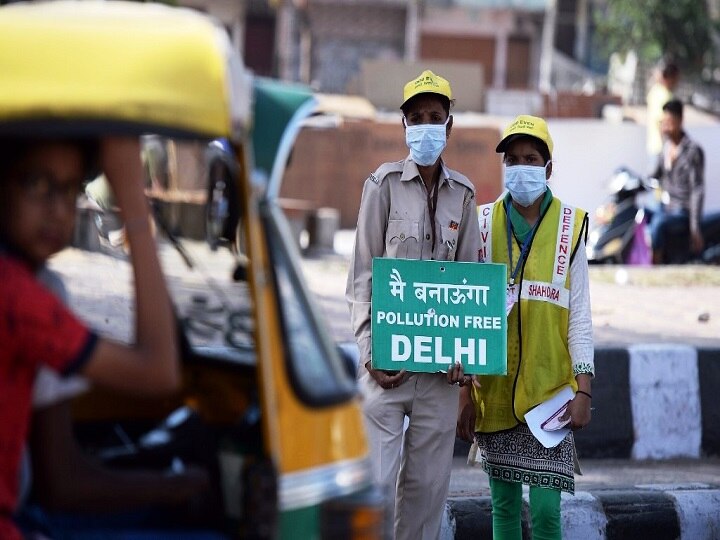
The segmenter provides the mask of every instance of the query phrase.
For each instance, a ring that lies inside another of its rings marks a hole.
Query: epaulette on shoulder
[[[455,182],[463,186],[469,190],[471,194],[475,194],[475,187],[473,183],[466,176],[462,174],[457,171],[450,169],[448,169],[451,179]]]
[[[377,168],[376,171],[370,174],[369,179],[375,183],[380,185],[388,174],[394,172],[402,172],[403,168],[403,163],[402,159],[401,161],[384,163]]]

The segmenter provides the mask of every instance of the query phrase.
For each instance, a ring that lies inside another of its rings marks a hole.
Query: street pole
[[[409,63],[416,61],[418,57],[419,41],[419,0],[410,0],[407,2],[406,21],[405,44],[405,49],[404,60]]]
[[[557,0],[547,0],[543,25],[541,45],[541,51],[539,75],[539,82],[538,86],[541,93],[548,94],[552,89],[552,68],[556,21],[557,15]]]

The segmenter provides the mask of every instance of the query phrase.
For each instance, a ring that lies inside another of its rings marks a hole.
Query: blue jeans
[[[688,211],[683,209],[670,211],[665,207],[661,207],[652,217],[650,224],[650,231],[653,250],[664,249],[666,242],[666,238],[669,231],[678,230],[684,230],[689,232],[689,215]]]

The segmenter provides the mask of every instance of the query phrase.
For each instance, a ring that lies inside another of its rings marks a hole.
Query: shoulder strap
[[[557,236],[555,254],[555,262],[553,272],[552,283],[559,284],[565,283],[570,266],[571,257],[573,249],[573,235],[575,223],[576,212],[575,208],[563,203],[561,204]]]
[[[473,183],[466,176],[459,172],[454,170],[447,167],[443,165],[448,178],[457,183],[463,186],[469,190],[473,194],[475,194],[475,187]]]
[[[403,161],[399,161],[397,162],[389,162],[381,164],[376,170],[376,171],[370,174],[369,179],[380,186],[384,180],[389,173],[394,172],[402,172],[403,168]]]
[[[495,203],[494,202],[478,206],[478,220],[480,231],[479,262],[492,262],[492,250],[491,231],[493,215],[493,211]]]

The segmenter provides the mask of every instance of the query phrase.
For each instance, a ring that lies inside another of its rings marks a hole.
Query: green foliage
[[[608,56],[614,52],[623,54],[632,49],[636,51],[641,62],[651,64],[664,57],[672,58],[686,74],[699,73],[703,67],[715,65],[715,55],[713,51],[713,36],[718,30],[718,24],[710,19],[706,0],[606,0],[603,6],[596,6],[594,15],[597,28],[598,44]]]

